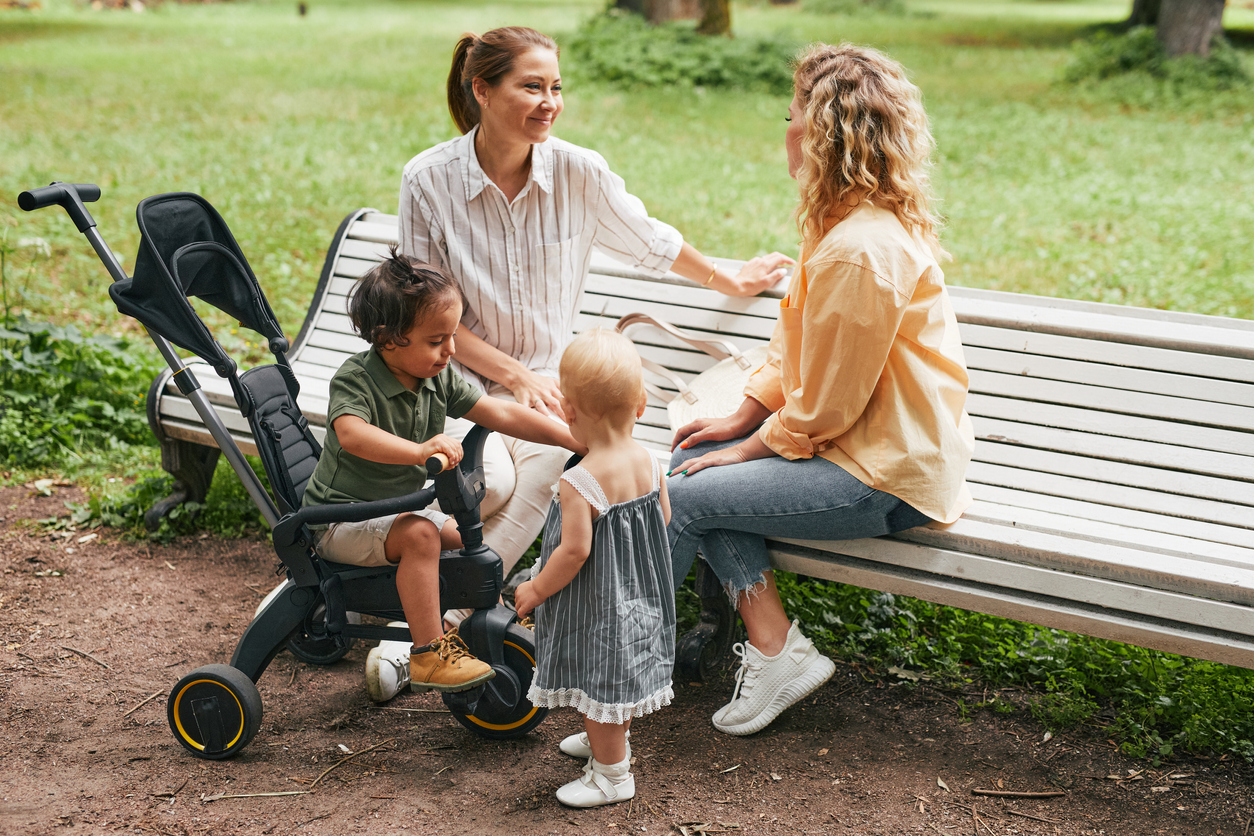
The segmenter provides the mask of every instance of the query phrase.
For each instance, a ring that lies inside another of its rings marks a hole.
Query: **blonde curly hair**
[[[796,175],[801,196],[795,215],[805,249],[810,250],[825,233],[830,218],[866,199],[894,212],[908,232],[919,234],[938,256],[946,255],[939,245],[939,220],[933,212],[929,175],[934,142],[918,88],[907,79],[903,66],[874,49],[849,45],[812,44],[795,61],[794,86],[797,102],[803,112],[804,132],[801,141],[802,161]]]

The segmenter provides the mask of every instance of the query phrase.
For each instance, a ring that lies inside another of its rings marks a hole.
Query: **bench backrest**
[[[1254,548],[1254,322],[951,287],[971,376],[968,406],[977,434],[977,451],[968,476],[975,496],[989,505],[1029,508],[1146,527],[1153,531]],[[746,347],[769,339],[778,309],[775,297],[731,299],[673,276],[656,281],[598,256],[588,281],[576,329],[613,325],[624,313],[645,312],[687,330],[717,335]],[[346,221],[322,279],[317,302],[293,348],[294,366],[304,382],[301,405],[315,417],[305,398],[325,398],[325,383],[347,356],[366,347],[349,327],[345,304],[354,282],[384,255],[397,236],[396,217],[364,210]],[[628,332],[645,355],[687,378],[715,362],[645,325]],[[654,449],[668,449],[671,436],[663,403],[652,402],[638,427],[637,438]]]

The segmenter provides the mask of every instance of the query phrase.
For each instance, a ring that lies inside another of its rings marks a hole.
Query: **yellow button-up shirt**
[[[964,476],[974,448],[974,434],[965,407],[968,379],[956,321],[939,266],[926,244],[907,232],[892,212],[864,201],[828,231],[811,253],[802,253],[770,343],[768,363],[751,377],[744,393],[773,411],[758,431],[762,442],[788,460],[820,456],[840,466],[868,486],[892,494],[936,521],[951,523],[972,503]]]

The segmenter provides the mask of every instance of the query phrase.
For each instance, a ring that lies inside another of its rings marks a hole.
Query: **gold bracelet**
[[[715,265],[711,272],[709,277],[703,284],[703,286],[708,287],[713,280],[717,271],[717,265]]]

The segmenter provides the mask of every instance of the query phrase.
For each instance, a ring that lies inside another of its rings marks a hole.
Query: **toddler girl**
[[[655,457],[632,439],[632,430],[646,403],[640,360],[631,341],[616,332],[598,329],[576,336],[559,362],[562,405],[573,439],[589,448],[581,464],[564,472],[546,520],[541,557],[530,580],[519,586],[515,600],[520,617],[535,609],[537,645],[536,672],[528,696],[534,705],[549,708],[571,706],[584,715],[585,732],[562,740],[561,751],[589,759],[581,777],[559,788],[558,801],[571,807],[592,807],[628,800],[636,793],[630,766],[629,726],[633,717],[647,714],[670,703],[676,621],[672,570],[665,529],[670,516],[667,494]]]

